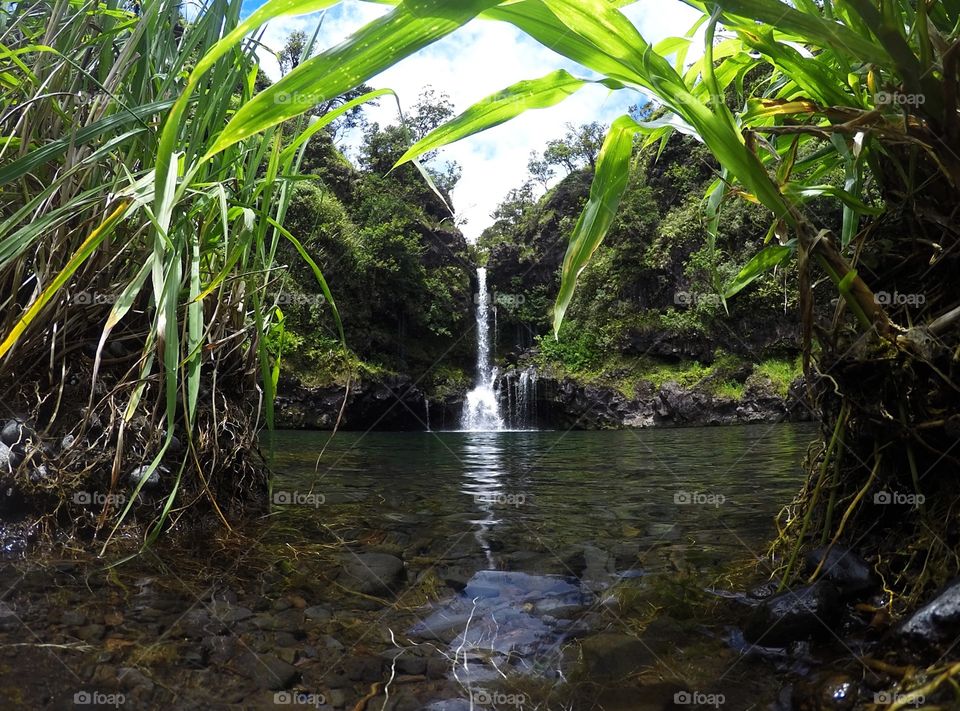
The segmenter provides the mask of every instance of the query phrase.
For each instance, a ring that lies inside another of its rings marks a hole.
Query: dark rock
[[[321,606],[310,606],[303,611],[306,618],[316,621],[323,621],[331,619],[331,611],[328,609]]]
[[[101,640],[105,633],[105,628],[103,625],[95,624],[88,624],[75,631],[76,636],[85,641],[90,642],[97,642]]]
[[[261,689],[276,691],[289,688],[299,677],[299,672],[297,668],[271,654],[256,655],[249,653],[244,657],[242,666],[253,679]]]
[[[960,578],[956,578],[937,593],[931,601],[915,611],[895,628],[893,632],[894,638],[903,641],[924,644],[933,644],[952,641],[960,634]]]
[[[869,564],[854,552],[839,546],[834,546],[831,548],[823,547],[810,551],[805,557],[805,563],[808,574],[812,574],[822,560],[823,562],[818,576],[833,583],[843,596],[851,596],[871,589],[877,584]]]
[[[793,688],[791,694],[791,708],[805,711],[809,709],[813,711],[851,711],[856,705],[859,695],[859,685],[854,679],[844,673],[827,672],[810,679],[805,679],[798,682]]]
[[[143,485],[143,489],[151,489],[155,488],[160,484],[161,476],[169,473],[169,470],[162,466],[158,466],[154,471],[148,474],[150,467],[147,465],[141,465],[132,470],[127,477],[131,487],[135,488],[146,477],[146,481]]]
[[[65,610],[62,615],[61,621],[63,625],[78,627],[85,625],[87,622],[87,618],[85,614],[78,610]]]
[[[588,679],[618,679],[627,677],[645,668],[652,667],[657,660],[655,655],[644,642],[635,637],[617,633],[603,633],[582,640],[581,649],[583,672]]]
[[[383,666],[383,660],[377,657],[371,656],[358,656],[354,657],[349,657],[344,661],[343,666],[344,672],[351,681],[363,682],[380,680]]]
[[[26,445],[35,435],[34,431],[26,421],[21,419],[10,419],[0,431],[0,442],[10,447],[17,445]]]
[[[405,571],[403,561],[395,556],[383,553],[360,553],[347,555],[344,559],[344,564],[341,582],[351,589],[366,594],[387,595],[394,591],[405,577]]]
[[[825,581],[819,581],[812,585],[784,592],[763,602],[755,609],[744,630],[744,636],[747,641],[766,647],[781,647],[795,641],[825,636],[840,618],[841,606],[839,593],[833,585]]]
[[[769,580],[753,588],[747,593],[748,597],[757,600],[766,600],[774,596],[777,592],[779,588],[780,582],[775,580]]]

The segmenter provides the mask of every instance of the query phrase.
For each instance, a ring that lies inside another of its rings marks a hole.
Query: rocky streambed
[[[502,709],[865,709],[918,706],[953,709],[951,646],[960,632],[960,584],[949,587],[911,615],[894,622],[890,600],[870,561],[841,546],[812,552],[797,568],[811,582],[780,591],[765,551],[777,505],[799,484],[795,466],[808,438],[796,426],[659,430],[643,433],[498,433],[338,436],[316,464],[320,439],[307,433],[280,433],[272,513],[232,533],[174,530],[137,558],[121,561],[137,542],[121,540],[103,560],[90,543],[36,543],[0,559],[0,697],[4,708],[320,708],[328,711]],[[944,655],[932,673],[916,665]]]

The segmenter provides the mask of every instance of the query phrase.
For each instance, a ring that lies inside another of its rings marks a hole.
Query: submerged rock
[[[829,581],[845,596],[851,596],[868,590],[874,587],[876,583],[871,567],[865,560],[852,551],[840,546],[822,547],[808,552],[805,558],[805,563],[808,574],[812,574],[823,560],[818,577]]]
[[[960,577],[947,585],[928,603],[915,611],[894,629],[893,636],[897,639],[906,642],[934,644],[944,642],[952,642],[960,633]]]
[[[582,672],[590,679],[618,679],[627,677],[645,668],[653,666],[657,661],[655,655],[641,639],[624,634],[614,633],[604,633],[584,639],[581,643]]]
[[[406,576],[403,561],[395,556],[383,553],[359,553],[346,556],[342,573],[343,583],[350,589],[366,594],[389,594],[395,590]]]
[[[744,636],[747,641],[764,647],[783,647],[795,641],[824,636],[839,619],[841,610],[840,594],[830,582],[819,581],[811,585],[788,591],[764,601],[756,607],[744,630]]]

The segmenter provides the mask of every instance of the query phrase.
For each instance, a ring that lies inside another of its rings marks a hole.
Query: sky
[[[634,104],[645,102],[640,94],[627,90],[613,92],[601,86],[588,85],[573,96],[551,108],[526,112],[512,121],[444,148],[440,158],[459,162],[463,174],[451,198],[463,233],[472,241],[492,222],[490,215],[509,190],[520,186],[527,178],[527,162],[531,151],[541,151],[548,140],[563,136],[566,123],[580,124],[595,120],[607,124]],[[576,75],[589,79],[593,74],[559,56],[505,23],[475,20],[463,28],[406,59],[366,83],[376,88],[390,88],[397,92],[404,111],[413,105],[425,85],[449,96],[457,113],[483,98],[522,79],[534,79],[562,67]],[[262,43],[275,51],[280,49],[290,31],[301,30],[311,36],[319,22],[318,50],[335,45],[357,29],[390,9],[382,5],[348,0],[324,13],[273,20],[266,28]],[[666,37],[685,35],[699,14],[678,0],[641,0],[623,9],[648,42],[654,43]],[[368,119],[386,125],[397,121],[396,101],[382,100],[379,107],[368,109]],[[258,51],[264,71],[274,80],[280,76],[276,58],[267,50]],[[250,12],[260,3],[253,0],[243,8]]]

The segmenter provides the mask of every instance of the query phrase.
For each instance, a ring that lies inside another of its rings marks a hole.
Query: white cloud
[[[477,20],[367,82],[377,88],[388,87],[396,91],[405,110],[412,105],[425,84],[449,95],[459,112],[478,100],[518,80],[539,77],[561,66],[580,76],[591,76],[587,71],[572,64],[503,23]],[[467,220],[462,230],[473,239],[490,223],[489,215],[509,189],[520,185],[527,177],[526,164],[531,150],[542,150],[546,141],[563,135],[565,123],[581,123],[596,120],[608,123],[631,104],[641,102],[641,95],[631,91],[614,92],[592,84],[554,108],[529,112],[485,133],[464,140],[445,149],[443,156],[460,162],[464,174],[452,197],[459,216]],[[649,42],[654,43],[666,37],[685,34],[699,14],[678,0],[643,1],[624,9],[626,14]],[[323,16],[318,41],[320,49],[339,43],[353,31],[389,10],[383,5],[347,1]],[[290,31],[301,30],[311,35],[321,21],[320,14],[295,18],[282,18],[269,24],[262,39],[266,46],[278,51]],[[371,118],[385,124],[396,122],[396,104],[385,100],[379,108],[370,109]],[[274,78],[280,74],[276,59],[267,52],[260,52],[263,69]]]

